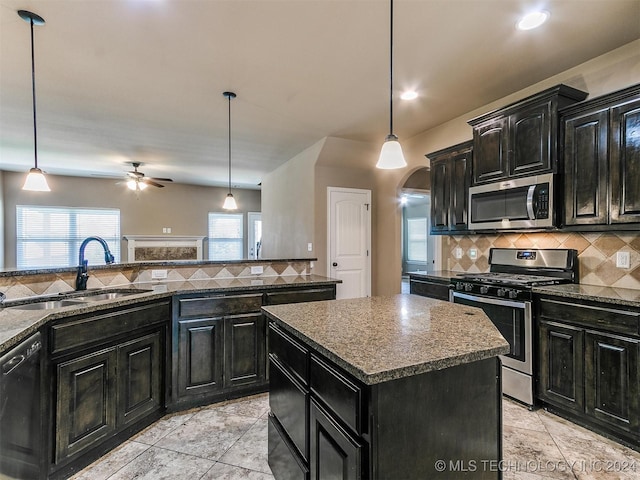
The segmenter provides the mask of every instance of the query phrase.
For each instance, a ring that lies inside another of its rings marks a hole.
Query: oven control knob
[[[497,296],[502,297],[504,297],[506,293],[506,290],[501,288],[496,291]]]
[[[464,284],[464,290],[468,292],[471,292],[473,288],[473,285],[468,283]]]
[[[508,292],[510,300],[511,299],[516,299],[518,295],[520,292],[517,290],[511,290]]]
[[[481,286],[480,289],[480,293],[483,294],[487,294],[489,291],[489,287],[485,286]]]

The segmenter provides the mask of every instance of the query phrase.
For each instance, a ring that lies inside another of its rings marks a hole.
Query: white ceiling
[[[171,177],[178,182],[205,185],[227,184],[227,101],[221,93],[230,89],[239,95],[232,103],[233,186],[255,187],[265,174],[327,135],[380,144],[388,132],[389,2],[382,0],[0,0],[0,170],[25,171],[33,164],[33,140],[29,25],[15,13],[22,8],[43,16],[47,25],[35,28],[36,74],[39,166],[48,173],[71,175],[118,174],[130,169],[129,162],[141,162],[147,176]],[[402,140],[640,38],[640,0],[395,0],[394,89],[417,88],[421,97],[411,102],[394,101],[394,130]],[[519,16],[536,5],[551,11],[551,18],[542,28],[524,33],[513,28]]]

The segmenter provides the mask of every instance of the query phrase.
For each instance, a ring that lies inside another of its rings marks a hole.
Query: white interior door
[[[371,191],[367,190],[329,187],[327,191],[328,203],[328,268],[329,276],[342,280],[342,283],[337,285],[337,299],[371,296],[371,260],[370,255],[371,235],[370,231],[371,207]]]

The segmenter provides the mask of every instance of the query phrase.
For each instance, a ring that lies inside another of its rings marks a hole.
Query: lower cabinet
[[[538,397],[547,406],[603,433],[636,446],[640,445],[640,373],[638,363],[640,352],[640,310],[593,302],[586,304],[568,302],[559,296],[539,299],[539,366]]]
[[[50,327],[49,342],[51,357],[54,427],[52,472],[70,465],[76,459],[93,451],[99,451],[102,446],[120,432],[139,429],[158,418],[164,410],[164,383],[166,330],[170,316],[169,301],[162,304],[149,304],[93,315],[70,317]]]
[[[410,286],[410,293],[413,294],[431,298],[439,299],[445,301],[449,301],[450,279],[442,278],[431,278],[420,275],[415,275],[409,274]]]

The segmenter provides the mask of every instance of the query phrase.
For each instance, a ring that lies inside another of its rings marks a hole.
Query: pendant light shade
[[[30,191],[50,191],[50,190],[43,172],[38,168],[37,149],[36,104],[35,81],[35,66],[34,43],[34,38],[33,29],[34,25],[44,25],[45,22],[43,18],[31,12],[23,10],[19,10],[18,15],[24,20],[30,24],[31,42],[32,85],[33,113],[34,147],[34,168],[30,169],[22,189]]]
[[[390,73],[389,77],[390,81],[390,91],[389,134],[386,138],[381,150],[380,156],[378,161],[376,167],[382,169],[393,169],[402,168],[407,165],[398,138],[393,132],[393,0],[390,0]]]
[[[231,191],[231,99],[236,97],[236,94],[232,92],[223,92],[223,96],[225,96],[228,100],[228,170],[229,176],[228,187],[229,191],[226,197],[222,208],[226,210],[237,210],[237,205]]]

